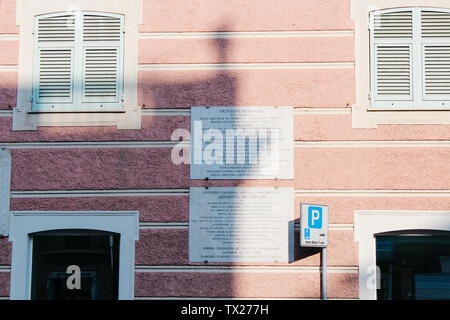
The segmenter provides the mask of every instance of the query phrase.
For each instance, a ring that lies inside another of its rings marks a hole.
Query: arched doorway
[[[434,299],[450,299],[450,231],[424,230],[418,230],[403,230],[376,234],[376,264],[379,269],[379,287],[377,291],[377,300],[411,300]]]
[[[383,270],[377,265],[382,263],[389,264],[389,257],[384,257],[384,263],[381,255],[377,260],[377,255],[383,251],[388,252],[391,244],[387,242],[383,243],[383,236],[399,237],[400,234],[414,236],[424,236],[424,234],[432,233],[433,237],[427,238],[432,241],[437,240],[437,232],[443,232],[438,235],[447,235],[450,230],[450,211],[420,211],[398,210],[356,210],[354,217],[354,240],[358,242],[359,288],[359,298],[365,300],[374,300],[378,298],[378,293],[381,288],[381,271],[387,273],[386,269]],[[407,245],[403,243],[413,240],[413,238],[402,239],[398,238],[398,246],[403,247],[399,252],[403,252],[408,255],[408,250],[414,250],[414,242]],[[418,279],[420,285],[426,286],[428,280],[425,278]],[[424,242],[424,248],[433,246],[433,242],[428,243]],[[446,256],[446,251],[442,249],[438,256]],[[417,270],[421,271],[434,270],[426,267]],[[433,264],[436,264],[436,258],[433,258]],[[426,238],[421,238],[417,240],[423,241]],[[423,297],[419,291],[419,298]],[[377,251],[377,239],[379,242]],[[395,259],[391,261],[397,263]],[[417,298],[417,292],[414,297]]]
[[[118,300],[118,274],[120,234],[105,231],[74,229],[64,229],[39,232],[30,234],[33,249],[32,256],[31,294],[31,300]]]
[[[134,299],[134,247],[139,235],[139,212],[135,211],[60,211],[56,212],[36,211],[11,211],[11,225],[9,239],[12,243],[12,255],[10,296],[11,300],[48,299],[109,299],[130,300]],[[61,291],[67,280],[67,270],[68,266],[76,266],[69,276],[74,275],[78,269],[81,284],[86,290],[77,295],[68,291]],[[102,286],[100,291],[97,285]]]

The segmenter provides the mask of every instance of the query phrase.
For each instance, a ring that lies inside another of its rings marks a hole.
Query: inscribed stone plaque
[[[293,179],[293,107],[192,107],[191,112],[191,154],[190,175],[191,179]]]
[[[189,247],[189,258],[191,262],[289,262],[293,260],[294,198],[293,188],[236,188],[228,187],[198,188],[190,188]]]

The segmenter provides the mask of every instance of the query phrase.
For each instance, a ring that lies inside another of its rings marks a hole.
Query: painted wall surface
[[[140,233],[135,252],[135,298],[170,297],[311,298],[320,298],[320,249],[300,248],[299,243],[300,202],[328,204],[330,212],[328,298],[358,298],[358,246],[354,239],[354,210],[450,210],[450,171],[448,166],[450,125],[380,125],[374,129],[352,129],[351,105],[355,102],[353,24],[350,18],[350,0],[236,0],[184,1],[143,0],[143,22],[138,28],[138,104],[142,109],[142,130],[119,130],[114,127],[40,127],[35,131],[12,131],[12,109],[16,104],[18,61],[18,29],[15,18],[16,4],[14,0],[1,0],[0,6],[0,145],[6,146],[12,153],[11,210],[36,210],[49,211],[136,210],[140,212]],[[189,180],[189,164],[175,165],[171,160],[171,134],[176,128],[190,129],[189,107],[194,106],[294,106],[294,180]],[[286,186],[295,188],[295,262],[274,264],[226,263],[190,263],[188,257],[189,186]],[[11,245],[7,238],[0,238],[0,298],[9,298]]]

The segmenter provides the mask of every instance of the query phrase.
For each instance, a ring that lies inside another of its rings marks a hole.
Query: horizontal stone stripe
[[[296,30],[340,30],[353,28],[350,18],[350,1],[334,0],[309,0],[291,1],[287,0],[279,1],[261,1],[251,0],[243,2],[238,0],[224,1],[219,0],[187,2],[178,0],[168,2],[160,1],[143,1],[143,24],[139,27],[140,32],[154,32],[217,31],[263,31]]]
[[[257,62],[347,62],[354,61],[353,44],[354,40],[352,36],[336,37],[331,34],[327,37],[317,37],[313,35],[305,37],[279,37],[272,35],[264,38],[262,32],[259,37],[251,38],[195,38],[176,39],[168,38],[159,39],[145,37],[139,40],[138,47],[138,63],[205,63],[242,62],[246,63]],[[17,65],[19,54],[19,41],[12,35],[3,36],[0,33],[0,65]]]
[[[8,72],[0,72],[0,110],[6,110],[11,108],[16,105],[17,89],[17,72],[12,72],[6,71]]]
[[[281,38],[325,38],[348,37],[354,37],[354,30],[299,30],[295,31],[224,31],[190,32],[144,32],[138,33],[138,39],[142,40],[157,39],[173,40],[196,39],[265,39],[270,38],[274,39]],[[6,35],[0,35],[0,40],[5,39]],[[16,35],[11,35],[9,36],[13,37]]]
[[[168,229],[162,230],[155,229],[151,230],[140,230],[140,239],[136,244],[136,265],[201,265],[203,264],[189,262],[189,230],[185,229],[173,230]],[[358,264],[357,257],[357,246],[353,239],[353,230],[329,230],[329,246],[327,252],[327,262],[329,266],[353,266]],[[251,265],[278,265],[301,266],[320,266],[320,248],[307,248],[299,246],[299,231],[296,229],[294,243],[294,261],[288,264],[284,263],[273,264],[269,263],[251,263]],[[208,265],[231,265],[231,263],[208,263]],[[249,265],[249,263],[234,263],[234,265]]]
[[[165,229],[163,230],[174,229],[181,230],[185,229],[189,229],[189,222],[171,222],[173,221],[165,222],[142,221],[140,224],[140,230],[156,230]],[[349,230],[353,231],[353,224],[329,224],[329,230],[339,230],[341,231],[345,230]],[[294,230],[296,231],[300,230],[300,221],[298,218],[294,223]]]
[[[234,63],[219,63],[154,63],[140,64],[138,67],[138,71],[172,71],[208,71],[216,72],[220,71],[224,72],[229,71],[255,70],[259,71],[266,70],[285,70],[289,71],[292,70],[337,69],[354,69],[354,62],[274,62],[252,63]]]
[[[450,185],[450,173],[447,160],[450,156],[450,148],[386,148],[380,147],[378,148],[295,148],[294,154],[295,160],[295,188],[309,190],[348,189],[352,190],[357,189],[403,189],[407,190],[422,189],[448,189]]]
[[[137,189],[166,188],[176,189],[189,187],[190,183],[189,174],[189,166],[184,164],[176,165],[171,161],[171,148],[122,148],[100,149],[92,148],[82,149],[78,148],[66,149],[11,149],[12,157],[12,182],[11,189],[15,191],[35,190],[80,190]],[[292,186],[292,180],[255,180],[199,181],[191,180],[191,186],[248,186],[273,187]]]
[[[188,137],[189,133],[185,132],[177,132],[172,141],[168,140],[162,141],[158,140],[146,141],[82,141],[28,142],[5,142],[1,145],[9,149],[106,149],[110,148],[114,149],[119,148],[125,149],[136,148],[168,148],[173,149],[176,147],[178,152],[181,152],[179,148],[184,148],[188,154],[190,146],[190,141],[186,140],[181,141],[175,140],[182,136]],[[450,141],[446,140],[418,141],[386,141],[369,140],[365,141],[293,141],[293,147],[305,149],[316,148],[326,149],[339,148],[403,148],[407,147],[422,148],[446,148],[450,147]]]
[[[14,40],[7,40],[3,41],[0,41],[0,65],[17,65],[18,63],[18,52],[19,54],[18,45],[18,41]]]
[[[153,196],[151,197],[93,197],[59,198],[25,198],[11,199],[11,210],[14,211],[78,211],[139,211],[140,215],[140,221],[163,222],[184,222],[189,220],[189,196]]]
[[[141,130],[118,130],[115,126],[103,127],[40,127],[35,131],[12,131],[12,117],[0,117],[0,142],[29,142],[62,141],[72,142],[75,141],[88,141],[92,142],[109,141],[169,141],[173,132],[179,128],[190,129],[190,117],[186,116],[143,116],[141,119]]]
[[[275,272],[265,273],[241,273],[237,272],[229,273],[196,273],[182,272],[172,273],[158,272],[150,273],[146,272],[142,273],[137,272],[135,276],[135,295],[141,297],[150,296],[161,297],[165,296],[222,297],[272,297],[277,298],[288,297],[319,297],[320,293],[315,292],[320,289],[320,273],[279,273]],[[358,273],[328,273],[327,278],[328,298],[356,298],[358,287]],[[10,285],[10,272],[0,272],[0,297],[8,297]]]
[[[344,147],[338,148],[295,148],[295,180],[189,180],[189,165],[176,165],[171,161],[171,148],[119,148],[78,148],[12,149],[12,190],[85,190],[175,188],[186,188],[190,186],[280,186],[293,186],[297,189],[312,190],[358,190],[386,189],[399,190],[432,190],[449,189],[450,174],[447,161],[450,155],[450,148],[379,147],[353,148]]]
[[[173,108],[187,108],[193,106],[227,106],[239,105],[243,106],[274,105],[288,105],[300,107],[314,106],[319,107],[343,107],[352,104],[354,100],[354,69],[303,69],[299,70],[211,70],[189,71],[138,71],[138,104],[145,107],[158,108],[165,108],[169,105]]]
[[[292,297],[303,298],[320,298],[320,274],[266,273],[259,274],[249,273],[135,273],[135,296],[143,297],[147,296],[162,297],[166,296],[195,297],[237,297],[260,298],[268,297],[279,298],[283,297],[288,298]],[[327,280],[328,298],[356,298],[358,294],[358,274],[329,274]]]
[[[294,107],[294,115],[349,115],[352,113],[352,109],[348,107],[338,108],[340,107],[329,107],[325,108],[319,107]],[[190,116],[191,108],[146,108],[142,108],[142,116]],[[12,117],[12,110],[0,110],[0,117]]]
[[[421,140],[450,140],[450,125],[380,125],[375,129],[356,129],[352,128],[352,115],[321,115],[317,114],[313,115],[304,114],[294,116],[294,136],[295,140],[307,141],[358,140],[406,141]]]
[[[61,190],[86,189],[144,189],[148,187],[155,188],[175,188],[186,187],[189,183],[189,167],[185,165],[176,165],[172,163],[170,154],[171,150],[167,148],[161,148],[143,149],[129,148],[127,149],[42,149],[12,150],[12,190],[48,190],[57,189]]]
[[[229,265],[205,264],[203,265],[185,265],[181,266],[171,265],[164,265],[146,266],[140,265],[135,267],[135,272],[140,273],[159,273],[163,272],[168,273],[187,273],[185,272],[194,273],[317,273],[321,273],[322,268],[318,266],[301,266],[275,265]],[[358,266],[351,266],[349,267],[327,267],[327,273],[358,273]]]
[[[175,194],[170,196],[167,194],[163,196],[153,195],[137,195],[138,190],[128,191],[126,196],[113,192],[108,196],[101,196],[100,192],[91,196],[89,192],[81,191],[80,195],[74,195],[70,192],[54,192],[51,197],[44,193],[37,192],[32,194],[23,193],[14,191],[12,195],[11,206],[11,211],[95,211],[140,211],[140,221],[148,228],[145,223],[183,223],[182,228],[187,228],[189,219],[189,202],[188,189],[186,195]],[[299,223],[300,211],[300,203],[327,204],[330,211],[329,224],[336,224],[336,228],[342,228],[347,224],[349,229],[354,220],[353,214],[355,210],[396,210],[433,211],[450,210],[450,191],[439,193],[425,192],[418,190],[410,195],[408,193],[388,192],[381,195],[368,191],[360,195],[349,195],[330,192],[325,195],[307,193],[303,193],[295,195],[295,207],[294,214],[295,222]]]
[[[174,130],[179,129],[190,130],[190,109],[184,109],[187,115],[156,115],[164,112],[164,109],[143,109],[143,115],[141,119],[141,130],[119,130],[115,127],[40,127],[35,131],[12,131],[12,114],[0,116],[0,142],[12,142],[81,141],[99,142],[108,141],[170,141]],[[313,114],[315,109],[325,113],[319,108],[310,108],[302,113],[302,108],[294,109],[294,137],[296,141],[312,141],[316,142],[325,141],[383,141],[387,143],[394,141],[433,141],[450,140],[450,125],[381,125],[374,129],[353,129],[351,123],[351,114],[345,115],[333,114],[333,108],[325,109],[330,114]],[[153,114],[145,115],[152,112]]]
[[[287,266],[278,265],[274,266],[268,265],[224,265],[210,264],[208,265],[164,265],[148,266],[138,265],[134,267],[134,272],[139,273],[187,273],[185,272],[194,273],[319,273],[322,271],[322,267],[318,266]],[[352,266],[348,267],[327,267],[326,274],[339,273],[344,273],[357,274],[360,269],[356,266]],[[0,272],[6,272],[8,273],[12,271],[10,265],[0,265]]]
[[[36,191],[32,190],[26,191],[12,191],[11,196],[14,198],[53,198],[76,197],[143,197],[147,196],[148,197],[152,196],[156,197],[161,196],[189,196],[189,188],[171,189],[160,189],[121,189],[99,190],[54,190]]]
[[[300,213],[300,203],[325,204],[329,206],[330,218],[330,223],[335,223],[350,224],[354,222],[354,210],[414,210],[433,211],[450,210],[450,197],[403,197],[399,196],[385,197],[371,196],[369,194],[363,197],[344,197],[322,196],[295,196],[295,217],[299,219]]]
[[[236,38],[226,39],[222,38],[216,39],[189,38],[185,39],[139,39],[138,63],[236,63],[286,62],[345,62],[354,61],[353,37],[321,38],[272,38]]]

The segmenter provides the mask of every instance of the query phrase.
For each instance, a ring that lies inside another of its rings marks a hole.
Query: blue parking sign
[[[310,206],[308,209],[308,227],[314,229],[321,229],[322,227],[322,207]]]
[[[300,245],[307,247],[320,247],[324,248],[328,246],[328,229],[329,209],[328,205],[313,204],[301,203],[300,208]]]

